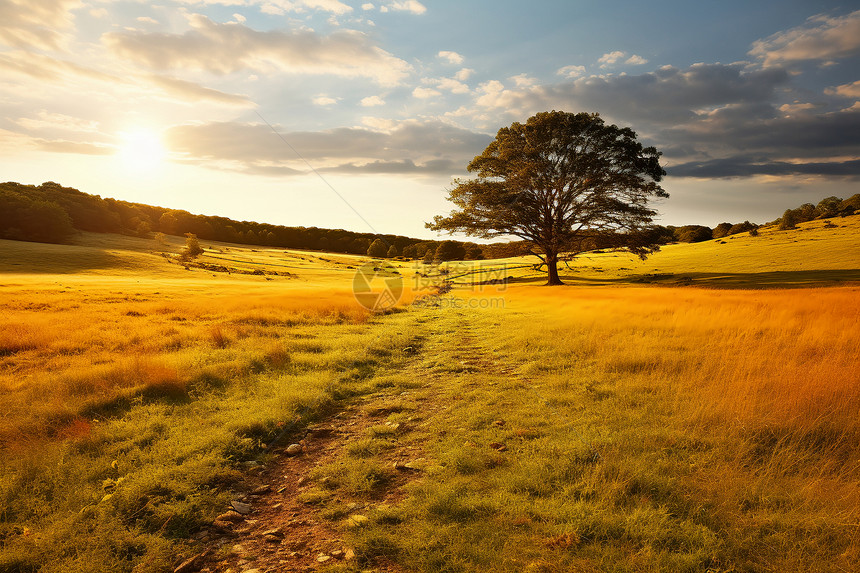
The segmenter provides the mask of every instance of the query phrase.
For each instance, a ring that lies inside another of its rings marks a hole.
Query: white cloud
[[[374,4],[370,3],[365,3],[361,5],[362,10],[369,11],[374,9],[375,8]]]
[[[435,97],[441,95],[441,92],[431,88],[420,87],[416,87],[412,93],[413,97],[420,99],[427,99]]]
[[[633,54],[623,63],[630,65],[643,65],[649,62],[648,60],[638,55]]]
[[[115,54],[154,69],[199,69],[219,74],[224,74],[246,69],[264,72],[274,70],[293,73],[314,74],[329,74],[348,77],[369,77],[384,85],[396,85],[411,69],[410,65],[371,43],[369,37],[359,32],[341,29],[325,36],[310,30],[296,30],[260,32],[236,22],[219,24],[202,15],[194,14],[188,18],[192,29],[182,34],[154,33],[131,31],[108,33],[102,36],[103,43]]]
[[[566,76],[564,77],[573,78],[580,77],[586,73],[586,67],[579,65],[571,65],[560,68],[556,71],[557,75]]]
[[[63,31],[71,28],[73,23],[71,11],[81,6],[81,0],[2,0],[0,6],[0,43],[13,47],[20,48],[30,47],[42,49],[59,49]]]
[[[767,38],[754,42],[749,54],[761,60],[763,65],[770,66],[799,61],[816,60],[826,62],[860,53],[860,10],[841,17],[833,17],[821,15],[810,18],[804,25],[771,35]]]
[[[625,57],[626,53],[622,51],[615,51],[606,53],[599,58],[597,62],[601,64],[600,68],[605,68],[615,64],[623,58]]]
[[[328,106],[336,104],[338,100],[334,98],[324,95],[320,95],[315,97],[312,101],[314,105],[323,106]]]
[[[156,20],[150,17],[142,16],[135,19],[139,22],[149,24],[154,24],[156,25],[160,23]]]
[[[205,101],[231,106],[246,107],[254,107],[254,103],[250,101],[248,97],[243,95],[230,94],[204,87],[192,82],[170,77],[155,75],[149,75],[144,78],[166,93],[181,102],[190,104]]]
[[[513,80],[516,86],[521,88],[534,86],[538,83],[537,79],[529,76],[524,73],[512,77],[509,79]]]
[[[475,70],[470,68],[463,68],[454,74],[454,78],[460,81],[466,81],[474,74]]]
[[[61,131],[77,133],[97,133],[99,130],[99,122],[92,120],[78,118],[63,114],[49,112],[44,109],[36,113],[35,117],[23,118],[18,119],[14,123],[30,131]]]
[[[404,11],[419,15],[425,13],[427,9],[425,6],[416,0],[401,0],[399,1],[395,1],[388,4],[388,8],[394,11]]]
[[[329,12],[339,15],[352,12],[353,8],[337,0],[249,0],[245,3],[240,0],[223,0],[217,3],[229,4],[236,4],[240,5],[245,4],[261,4],[261,11],[266,14],[281,15],[290,12],[301,12],[307,10],[316,10]]]
[[[375,96],[369,96],[362,99],[360,103],[361,107],[372,107],[385,105],[385,101],[381,97],[373,95]]]
[[[448,91],[455,94],[462,94],[469,93],[470,91],[469,87],[465,84],[453,78],[438,78],[440,79],[428,80],[426,81],[434,85],[440,89]]]
[[[239,23],[243,23],[247,20],[246,19],[244,15],[238,13],[234,13],[233,16],[234,20]]]
[[[437,57],[446,60],[450,63],[455,64],[462,64],[464,60],[463,56],[455,52],[451,51],[443,51],[438,51]]]

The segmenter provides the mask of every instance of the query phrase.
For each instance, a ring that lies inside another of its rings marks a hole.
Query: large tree
[[[475,178],[456,181],[448,197],[458,208],[446,217],[438,216],[426,227],[438,231],[459,232],[483,238],[514,235],[531,243],[533,253],[547,265],[548,285],[562,284],[557,267],[560,254],[581,252],[597,242],[602,245],[624,247],[643,258],[659,248],[654,239],[652,220],[656,213],[648,204],[653,198],[669,196],[658,184],[665,173],[659,162],[661,154],[653,147],[642,147],[631,129],[607,124],[596,114],[553,111],[535,114],[524,124],[519,123],[500,129],[494,141],[467,165],[469,172],[477,174]]]

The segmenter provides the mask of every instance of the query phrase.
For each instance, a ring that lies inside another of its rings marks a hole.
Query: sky
[[[658,147],[668,174],[662,184],[671,197],[656,204],[663,225],[775,220],[785,209],[831,196],[847,197],[860,191],[860,7],[857,2],[781,0],[734,1],[508,0],[165,0],[152,2],[100,0],[0,0],[0,180],[32,184],[52,181],[98,195],[243,220],[437,238],[423,223],[452,210],[446,197],[454,179],[469,176],[465,166],[489,144],[498,129],[542,111],[597,112],[608,122],[633,129],[644,144]]]

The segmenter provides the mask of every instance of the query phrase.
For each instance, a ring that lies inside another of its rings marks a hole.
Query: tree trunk
[[[545,286],[563,285],[564,284],[559,277],[557,268],[558,258],[557,254],[553,253],[554,254],[546,253],[546,261],[548,272],[548,281]]]

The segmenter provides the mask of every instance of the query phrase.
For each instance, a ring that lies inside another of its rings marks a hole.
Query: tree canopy
[[[659,162],[661,154],[653,147],[642,147],[633,130],[607,124],[595,113],[540,112],[525,122],[502,128],[484,152],[469,163],[468,170],[477,176],[467,180],[457,180],[448,197],[458,208],[446,217],[438,216],[426,227],[437,231],[460,232],[479,237],[515,236],[529,242],[533,248],[531,252],[547,264],[548,284],[562,284],[556,269],[560,254],[581,252],[593,246],[596,238],[606,245],[624,247],[642,257],[660,248],[653,240],[652,221],[656,212],[647,205],[651,199],[669,196],[658,184],[665,173]]]

